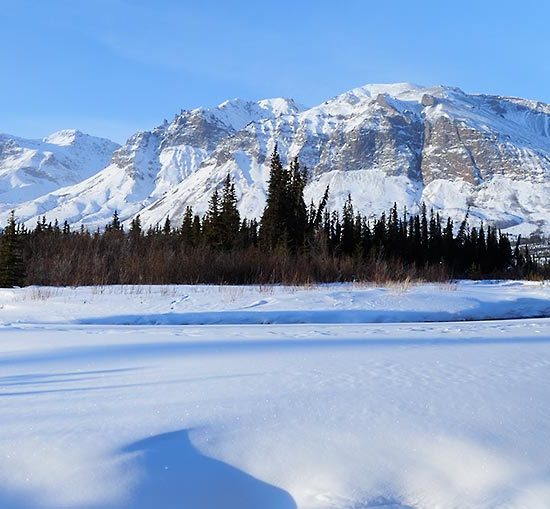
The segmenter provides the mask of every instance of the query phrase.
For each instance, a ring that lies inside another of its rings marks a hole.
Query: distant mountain
[[[513,233],[527,233],[538,230],[550,232],[550,105],[521,99],[487,95],[472,95],[455,88],[441,86],[428,88],[405,84],[367,85],[343,94],[320,105],[307,109],[288,99],[275,99],[253,102],[238,100],[227,101],[215,108],[183,111],[170,123],[166,122],[152,131],[134,134],[101,171],[93,175],[82,175],[78,182],[60,179],[42,196],[21,197],[16,209],[19,218],[33,222],[42,215],[92,227],[105,225],[115,208],[126,221],[139,213],[145,225],[161,223],[168,215],[175,225],[181,220],[186,206],[191,204],[197,212],[203,212],[211,194],[229,172],[235,178],[241,213],[249,217],[260,215],[264,205],[269,169],[269,157],[277,143],[283,160],[296,156],[311,170],[311,180],[306,189],[306,199],[319,199],[328,183],[331,190],[330,207],[339,209],[350,192],[357,210],[369,214],[378,214],[396,202],[414,212],[423,200],[446,216],[462,219],[469,208],[473,220],[484,220]],[[0,159],[5,159],[4,149],[0,147]],[[2,206],[3,218],[10,207]]]
[[[78,183],[101,170],[107,165],[119,145],[109,140],[86,135],[76,130],[63,130],[55,133],[41,140],[29,140],[13,136],[0,134],[0,200],[3,209],[34,199],[65,186]]]

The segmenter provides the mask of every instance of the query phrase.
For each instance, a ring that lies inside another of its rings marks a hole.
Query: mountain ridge
[[[68,186],[63,186],[17,205],[17,215],[30,224],[45,213],[49,219],[68,220],[72,225],[104,226],[116,208],[126,222],[139,213],[145,225],[155,225],[170,217],[174,225],[181,221],[185,208],[190,204],[198,214],[204,212],[211,194],[229,173],[235,181],[241,215],[258,218],[263,208],[269,173],[269,157],[276,143],[284,161],[296,156],[311,170],[311,180],[305,191],[307,200],[320,198],[327,184],[331,186],[330,208],[339,208],[350,192],[358,211],[375,216],[396,202],[414,212],[423,201],[444,215],[461,219],[468,209],[474,221],[486,221],[513,233],[550,232],[550,105],[525,99],[483,94],[467,94],[458,88],[441,86],[427,87],[407,83],[373,84],[355,88],[308,109],[287,98],[266,99],[261,101],[228,100],[215,107],[185,110],[151,130],[136,133],[121,147],[115,150],[108,164],[98,172]],[[7,207],[0,204],[0,217],[7,214]]]
[[[0,133],[0,199],[4,208],[18,205],[23,201],[33,199],[71,183],[75,184],[101,170],[111,158],[113,152],[119,145],[105,138],[91,136],[74,129],[65,129],[51,134],[41,139],[29,139]]]

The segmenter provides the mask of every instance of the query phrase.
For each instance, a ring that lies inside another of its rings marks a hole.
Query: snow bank
[[[479,320],[550,316],[550,286],[544,283],[506,281],[472,282],[463,281],[458,283],[417,285],[399,284],[384,288],[359,284],[343,284],[321,285],[315,287],[255,286],[112,286],[89,288],[58,288],[34,287],[12,290],[0,290],[0,324],[25,322],[30,323],[70,323],[116,325],[153,325],[272,324],[389,323]]]

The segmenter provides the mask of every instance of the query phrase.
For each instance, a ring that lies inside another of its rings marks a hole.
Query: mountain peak
[[[430,87],[428,87],[408,82],[399,82],[395,83],[376,83],[366,84],[351,91],[361,90],[368,91],[371,95],[386,94],[394,96],[414,92],[422,91]]]
[[[238,131],[253,122],[259,122],[263,120],[290,114],[295,114],[302,110],[292,99],[282,98],[266,99],[258,101],[245,100],[238,98],[224,101],[217,106],[209,109],[199,108],[190,112],[209,117],[222,124],[236,131]]]
[[[466,94],[460,88],[440,85],[426,86],[419,85],[407,82],[389,83],[367,84],[353,89],[340,95],[335,97],[332,101],[358,102],[364,100],[376,99],[379,95],[388,96],[395,99],[408,102],[413,101],[419,103],[424,95],[433,95],[439,97],[447,97],[453,95],[457,95],[461,96]]]
[[[61,146],[65,146],[72,145],[77,139],[88,136],[76,129],[65,129],[53,133],[42,139],[43,142]]]
[[[272,111],[276,116],[283,115],[298,113],[306,108],[296,103],[293,99],[289,98],[277,98],[265,99],[258,102],[261,108]]]

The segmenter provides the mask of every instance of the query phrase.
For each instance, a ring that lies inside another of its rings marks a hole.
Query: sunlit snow
[[[14,509],[54,508],[95,509],[212,508],[344,509],[374,507],[429,509],[480,508],[547,508],[550,497],[550,409],[550,318],[550,293],[549,286],[539,283],[499,282],[434,285],[397,284],[387,288],[350,284],[292,287],[165,286],[161,287],[31,288],[0,291],[0,507]]]

